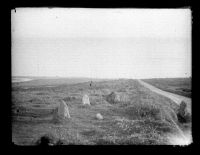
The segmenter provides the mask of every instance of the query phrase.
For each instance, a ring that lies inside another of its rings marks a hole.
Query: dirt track
[[[141,80],[138,80],[138,82],[144,86],[152,91],[164,96],[169,98],[175,102],[175,103],[179,104],[182,102],[180,101],[184,101],[188,104],[187,108],[188,106],[188,110],[191,114],[191,98],[186,97],[175,94],[168,92],[164,91],[149,84]]]

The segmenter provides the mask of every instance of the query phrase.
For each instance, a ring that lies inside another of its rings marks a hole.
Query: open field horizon
[[[191,98],[191,91],[192,78],[190,77],[178,77],[172,78],[172,77],[170,78],[145,78],[147,79],[141,78],[136,78],[131,80],[135,80],[140,79],[162,90],[180,95]],[[60,84],[64,83],[65,84],[77,83],[88,82],[92,82],[90,81],[96,82],[100,81],[117,80],[122,80],[120,79],[126,80],[130,80],[130,78],[98,78],[80,77],[70,77],[44,76],[12,76],[12,81],[13,83],[20,82],[24,82],[20,79],[25,79],[25,80],[26,82],[28,78],[30,81],[35,80],[48,79],[50,80],[51,78],[51,84],[55,84],[54,83],[58,84],[57,79],[60,79]],[[48,83],[45,83],[43,80],[44,84],[46,84]]]
[[[85,77],[77,76],[35,76],[27,75],[29,76],[25,75],[12,75],[11,77],[12,79],[17,78],[23,78],[34,79],[32,80],[37,79],[84,79],[91,80],[89,79],[93,80],[91,79],[96,80],[94,79],[99,80],[109,80],[124,79],[134,79],[132,80],[136,79],[147,80],[153,79],[157,80],[162,79],[169,79],[167,80],[173,79],[171,80],[176,79],[189,79],[193,78],[191,76],[177,77],[162,77],[156,78],[158,77],[146,78],[141,77],[139,78],[134,78],[124,77],[108,78],[99,77],[95,77],[83,76]]]
[[[177,119],[176,116],[178,105],[171,100],[155,93],[140,85],[137,80],[127,79],[123,79],[104,81],[94,81],[90,88],[90,81],[79,83],[66,84],[55,83],[52,85],[51,80],[45,79],[44,81],[40,82],[34,83],[34,81],[30,81],[12,84],[12,127],[12,139],[15,144],[20,145],[36,145],[37,141],[41,136],[46,135],[53,138],[56,142],[58,140],[62,141],[62,145],[67,145],[71,144],[76,145],[118,145],[120,144],[125,145],[129,144],[136,145],[154,145],[171,144],[170,142],[169,135],[175,135],[179,134],[177,127],[186,132],[191,130],[191,122],[181,124]],[[58,104],[63,99],[68,105],[71,118],[65,120],[60,122],[55,122],[52,118],[52,111]],[[121,101],[115,104],[109,103],[106,98],[111,92],[119,93]],[[91,105],[89,106],[84,106],[81,101],[83,94],[88,94]],[[98,121],[95,117],[96,113],[101,113],[104,119]],[[44,85],[45,80],[47,80],[46,84]],[[176,126],[172,123],[176,122]]]

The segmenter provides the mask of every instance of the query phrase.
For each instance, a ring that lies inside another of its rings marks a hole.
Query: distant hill
[[[187,97],[188,97],[192,98],[191,97],[192,90],[191,89],[192,79],[190,78],[155,78],[153,79],[141,79],[144,81],[156,87],[165,91],[166,91],[180,95]]]
[[[35,86],[52,85],[57,85],[68,84],[72,84],[88,82],[92,81],[95,82],[104,81],[108,81],[111,79],[100,79],[79,77],[71,78],[73,77],[68,78],[62,77],[42,77],[26,76],[13,76],[12,78],[12,82],[24,82],[19,84],[22,86]]]

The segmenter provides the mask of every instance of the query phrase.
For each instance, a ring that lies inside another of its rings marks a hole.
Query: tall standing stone
[[[58,108],[58,112],[57,113],[59,117],[65,119],[66,118],[70,118],[69,110],[67,105],[62,99],[62,103],[61,101]]]
[[[88,95],[85,94],[82,99],[83,105],[90,105],[90,101]]]

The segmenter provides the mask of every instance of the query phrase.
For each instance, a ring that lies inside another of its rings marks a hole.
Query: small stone
[[[96,116],[97,119],[102,120],[103,118],[103,116],[99,113],[97,113]]]

